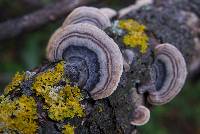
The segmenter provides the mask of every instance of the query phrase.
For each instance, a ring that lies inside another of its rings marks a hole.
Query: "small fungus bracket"
[[[168,43],[163,43],[165,44],[160,44],[155,47],[155,60],[153,64],[152,65],[152,69],[151,76],[152,80],[147,84],[143,85],[139,88],[139,92],[141,93],[148,92],[149,94],[148,98],[148,102],[154,105],[162,105],[167,103],[171,101],[181,90],[185,82],[187,74],[187,69],[185,61],[183,56],[179,50],[175,47],[172,45]]]

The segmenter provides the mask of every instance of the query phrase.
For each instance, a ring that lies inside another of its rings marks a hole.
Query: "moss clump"
[[[123,43],[128,46],[133,47],[135,47],[139,46],[140,47],[140,51],[141,53],[145,53],[147,50],[148,46],[148,42],[149,38],[148,37],[145,33],[146,26],[145,28],[145,26],[140,24],[136,21],[133,20],[133,19],[130,19],[126,20],[120,20],[118,25],[119,27],[120,28],[127,31],[127,34],[123,36]]]
[[[22,95],[22,96],[18,98],[13,100],[14,101],[10,100],[7,96],[6,98],[2,97],[0,105],[0,133],[14,133],[17,131],[18,133],[27,134],[27,133],[32,134],[36,133],[38,126],[36,120],[38,119],[37,114],[37,109],[35,100],[31,97],[29,97]]]
[[[18,71],[12,79],[11,83],[9,83],[9,85],[5,88],[4,93],[5,95],[19,87],[23,81],[25,77],[25,73],[24,72],[20,74]]]
[[[74,134],[74,127],[69,124],[66,124],[63,128],[62,133],[65,134]]]
[[[62,62],[57,64],[55,68],[53,70],[49,70],[40,74],[36,77],[32,87],[36,92],[37,95],[43,97],[45,101],[45,109],[47,109],[49,117],[53,120],[58,121],[64,120],[66,118],[72,118],[76,116],[80,117],[84,117],[84,113],[83,109],[80,104],[81,96],[80,90],[79,88],[75,86],[71,86],[68,84],[63,87],[60,87],[56,86],[60,81],[64,79],[64,62]]]

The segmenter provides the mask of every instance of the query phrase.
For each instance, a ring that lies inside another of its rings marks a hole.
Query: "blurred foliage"
[[[0,47],[0,58],[1,56],[0,65],[0,88],[2,88],[8,83],[11,78],[15,73],[15,72],[25,70],[29,70],[41,65],[45,58],[45,51],[46,45],[51,35],[59,26],[61,22],[55,22],[55,23],[44,26],[44,27],[30,33],[26,33],[20,37],[13,39],[0,42],[1,46]]]
[[[24,10],[19,2],[15,1],[10,2],[9,0],[0,0],[0,14],[1,18],[0,16],[0,21],[5,20],[6,20],[10,17],[13,17],[21,14],[25,12],[25,10]],[[16,11],[14,12],[10,12],[10,9],[14,9]]]
[[[196,134],[200,134],[200,86],[200,82],[192,83],[193,82],[188,82],[183,90],[173,101],[166,105],[153,108],[151,112],[151,117],[150,122],[145,125],[141,127],[138,127],[141,134]],[[32,32],[23,34],[18,37],[0,42],[0,88],[3,89],[7,85],[11,78],[17,71],[28,70],[32,69],[42,64],[43,61],[45,61],[45,51],[46,45],[51,35],[61,24],[63,20],[59,20],[59,21],[46,25]],[[6,20],[13,17],[19,16],[25,13],[29,12],[34,9],[27,6],[23,4],[21,0],[12,1],[4,0],[0,0],[0,21]],[[134,3],[135,0],[105,0],[102,5],[108,5],[113,8],[118,9],[131,3]],[[43,5],[53,1],[54,0],[42,0]]]
[[[33,11],[50,3],[58,1],[56,0],[12,0],[14,1],[6,0],[0,0],[0,21],[4,21],[7,20],[11,18],[17,17]]]

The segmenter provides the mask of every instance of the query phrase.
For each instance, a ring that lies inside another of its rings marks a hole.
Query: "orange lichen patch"
[[[13,100],[13,101],[8,98],[9,97],[3,98],[3,96],[0,105],[0,133],[6,132],[9,133],[14,133],[17,131],[18,133],[27,134],[27,133],[32,134],[36,133],[38,126],[36,120],[38,119],[37,114],[37,109],[35,100],[31,97],[28,97],[23,95],[19,98]]]
[[[141,53],[145,53],[147,51],[148,45],[148,41],[149,39],[145,32],[146,28],[145,26],[140,24],[136,21],[132,19],[127,19],[129,20],[120,20],[118,25],[120,26],[118,27],[127,31],[127,33],[123,38],[123,43],[128,46],[133,47],[138,47],[138,46],[140,47],[140,51]]]
[[[76,116],[80,117],[84,117],[84,113],[83,109],[80,104],[81,96],[80,90],[78,87],[74,86],[67,85],[63,87],[58,87],[54,86],[61,80],[64,80],[64,63],[62,62],[57,64],[55,68],[53,70],[49,70],[40,74],[36,77],[32,87],[36,92],[37,95],[43,97],[45,101],[46,105],[44,109],[47,109],[49,117],[53,120],[58,121],[63,120],[66,118],[72,118]]]
[[[74,134],[74,127],[69,124],[66,124],[63,128],[62,133],[65,134]]]
[[[20,86],[23,81],[25,77],[25,73],[24,72],[20,74],[18,71],[12,79],[11,83],[9,83],[9,84],[5,89],[4,93],[5,95],[9,93],[11,91],[12,91]]]

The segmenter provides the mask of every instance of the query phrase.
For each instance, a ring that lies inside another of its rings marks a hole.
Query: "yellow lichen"
[[[33,83],[33,87],[32,87],[36,92],[37,95],[45,95],[46,92],[50,90],[53,86],[59,82],[63,76],[64,72],[64,64],[65,63],[62,62],[58,63],[54,69],[55,70],[49,70],[46,72],[44,72],[40,74],[35,78],[35,82]]]
[[[4,93],[5,95],[12,91],[21,85],[21,84],[25,77],[25,73],[21,73],[21,74],[18,72],[17,72],[14,77],[13,77],[11,82],[5,89]]]
[[[43,110],[47,110],[49,118],[55,121],[60,121],[66,119],[64,118],[82,117],[85,115],[84,111],[80,103],[82,96],[80,90],[77,86],[70,86],[69,81],[65,78],[64,73],[64,62],[59,62],[53,69],[49,69],[46,71],[41,73],[36,76],[32,85],[32,90],[35,91],[36,95],[43,98],[44,102]],[[37,106],[35,101],[33,97],[29,96],[22,95],[21,97],[17,98],[10,99],[10,96],[7,94],[3,94],[5,95],[0,96],[0,133],[20,133],[24,134],[28,133],[32,134],[37,132],[38,127],[37,120],[38,122],[37,111]],[[21,84],[25,79],[25,74],[21,74],[17,73],[10,84],[8,86],[6,90],[8,94],[12,90],[16,89],[21,86]],[[74,134],[74,127],[69,125],[65,125],[63,132],[64,133]],[[66,82],[66,86],[59,86],[61,81],[61,80]]]
[[[69,86],[71,85],[66,85],[63,89],[62,88],[58,94],[59,95],[54,96],[54,101],[51,100],[53,100],[52,97],[48,97],[48,101],[46,101],[47,105],[49,105],[50,106],[48,111],[49,113],[49,117],[52,119],[57,121],[62,120],[65,118],[72,118],[76,116],[81,117],[85,116],[84,115],[84,112],[82,107],[81,106],[79,102],[81,98],[80,88],[79,90],[79,88],[75,86],[76,87]]]
[[[66,124],[63,128],[62,133],[65,134],[74,134],[74,127],[69,124]]]
[[[28,97],[23,95],[23,96],[13,100],[13,101],[11,100],[7,97],[2,99],[0,105],[0,132],[2,132],[13,133],[17,131],[18,133],[27,134],[27,133],[32,134],[36,133],[38,126],[36,120],[38,119],[37,114],[37,109],[35,100],[31,97]]]
[[[64,63],[62,62],[57,64],[57,65],[54,70],[49,70],[40,74],[36,77],[32,87],[36,92],[36,94],[43,97],[46,103],[45,107],[48,111],[49,117],[53,120],[59,121],[64,119],[67,118],[72,118],[76,116],[80,117],[84,116],[83,108],[81,106],[79,100],[80,102],[81,96],[80,90],[79,88],[75,86],[73,87],[67,84],[66,86],[62,87],[56,87],[56,84],[60,83],[58,82],[63,79],[64,71]],[[60,88],[57,92],[56,88]]]
[[[132,47],[138,47],[138,46],[140,47],[140,51],[141,53],[145,53],[147,51],[148,45],[148,39],[149,41],[148,37],[145,32],[146,27],[145,26],[140,24],[132,19],[127,19],[129,20],[120,20],[119,23],[119,28],[120,28],[127,31],[127,34],[123,37],[123,41],[125,45]]]

